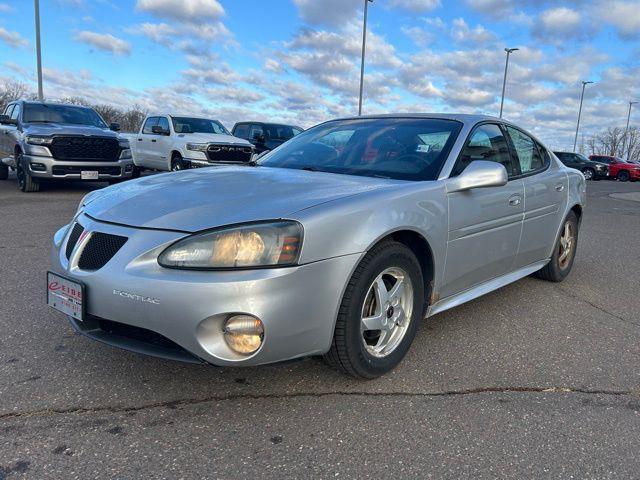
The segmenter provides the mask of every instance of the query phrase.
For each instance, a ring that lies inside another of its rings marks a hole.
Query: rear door
[[[508,125],[506,129],[512,148],[512,153],[518,164],[524,186],[524,214],[522,235],[515,267],[523,267],[548,258],[551,254],[567,203],[568,178],[565,172],[558,167],[556,163],[551,161],[551,157],[548,151],[525,132]]]
[[[445,297],[461,292],[489,280],[511,272],[516,257],[522,225],[524,191],[522,179],[515,178],[519,173],[513,161],[503,129],[500,125],[493,123],[484,123],[477,126],[471,133],[454,167],[451,176],[459,175],[470,163],[477,160],[494,161],[504,165],[510,178],[506,186],[482,188],[448,194],[449,216],[449,227],[444,279],[441,295]]]
[[[136,142],[136,151],[137,161],[139,165],[148,168],[157,168],[154,164],[152,154],[150,150],[151,146],[151,140],[155,138],[151,128],[157,125],[158,117],[148,117],[145,121]]]

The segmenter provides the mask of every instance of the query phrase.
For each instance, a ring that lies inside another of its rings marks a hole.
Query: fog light
[[[236,315],[229,318],[225,323],[223,332],[226,343],[231,349],[240,354],[247,355],[254,353],[260,348],[264,337],[264,330],[262,322],[257,318],[247,315]]]
[[[133,165],[129,164],[128,163],[125,167],[125,172],[128,173],[133,171]]]
[[[40,163],[31,163],[30,166],[32,171],[46,171],[46,167],[44,164]]]

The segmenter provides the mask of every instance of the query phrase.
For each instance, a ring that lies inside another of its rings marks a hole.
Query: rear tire
[[[576,214],[572,211],[566,218],[564,222],[554,248],[554,251],[550,261],[546,266],[534,274],[537,277],[544,280],[554,282],[561,282],[567,277],[571,270],[575,257],[578,242],[579,224]]]
[[[1,164],[0,165],[0,180],[6,180],[8,177],[9,172],[9,168],[7,165]]]
[[[368,252],[356,269],[347,286],[340,306],[331,347],[324,357],[327,363],[343,373],[359,378],[371,379],[381,376],[396,367],[405,356],[415,336],[422,317],[424,302],[424,284],[420,265],[412,251],[403,244],[393,241],[385,241]],[[379,322],[380,329],[370,329],[365,327],[376,326],[369,321]]]
[[[134,165],[133,167],[132,174],[131,178],[134,179],[139,178],[141,174],[142,169],[139,167]]]
[[[630,177],[629,172],[625,171],[626,170],[623,170],[619,171],[616,177],[618,181],[625,182],[629,181]]]
[[[22,154],[19,154],[16,158],[16,170],[18,181],[19,187],[21,191],[27,193],[38,192],[40,188],[38,181],[33,178],[28,170],[24,168]]]

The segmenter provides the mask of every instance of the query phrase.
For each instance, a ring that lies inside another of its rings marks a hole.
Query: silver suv
[[[37,192],[42,179],[61,180],[83,180],[116,182],[131,177],[133,172],[133,162],[129,142],[115,133],[120,129],[118,124],[107,125],[95,110],[83,106],[27,101],[16,101],[9,104],[0,117],[0,180],[7,179],[9,167],[16,171],[20,189],[24,192]]]

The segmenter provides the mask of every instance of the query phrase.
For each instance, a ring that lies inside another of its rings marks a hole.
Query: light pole
[[[573,151],[575,154],[576,149],[579,129],[582,109],[585,90],[586,85],[594,83],[593,81],[582,81],[582,90],[580,104],[578,117],[575,137]]]
[[[519,51],[519,48],[505,48],[506,56],[506,60],[504,74],[503,84],[502,89],[502,93],[500,109],[500,119],[503,115],[503,109],[505,94],[507,75],[509,60],[510,54],[515,51]]]
[[[625,131],[623,139],[623,143],[622,154],[624,154],[624,149],[625,151],[627,137],[630,123],[631,110],[633,105],[638,103],[638,101],[629,101],[629,106],[627,119]],[[627,160],[629,160],[630,156],[630,148],[627,154]]]
[[[358,116],[362,115],[363,93],[364,72],[365,66],[366,37],[367,31],[368,4],[374,0],[364,0],[364,11],[363,34],[362,46],[361,67],[360,78],[359,93],[359,97]]]
[[[40,28],[40,19],[39,4],[39,0],[34,0],[35,18],[36,42],[37,67],[38,89],[38,98],[41,102],[43,99],[42,71],[41,58],[41,51]]]

